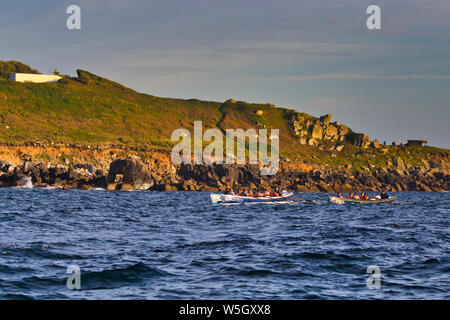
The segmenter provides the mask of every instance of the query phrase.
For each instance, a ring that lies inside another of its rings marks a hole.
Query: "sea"
[[[62,190],[51,190],[30,187],[0,189],[0,299],[157,299],[284,299],[450,299],[450,193],[403,192],[390,194],[398,197],[393,204],[333,204],[328,201],[330,194],[318,193],[294,194],[298,198],[314,201],[286,204],[261,204],[228,206],[212,205],[208,192],[159,192],[149,191],[133,192]]]

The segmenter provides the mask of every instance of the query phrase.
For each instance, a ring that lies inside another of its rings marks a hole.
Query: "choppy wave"
[[[24,189],[32,189],[33,187],[33,185],[32,178],[28,176],[27,177],[23,177],[20,182],[19,186],[15,187],[15,188]]]
[[[450,271],[448,222],[450,211],[449,193],[397,193],[402,204],[378,206],[349,204],[339,206],[328,204],[326,194],[301,194],[302,198],[316,200],[316,204],[261,206],[243,206],[223,207],[211,206],[208,193],[179,192],[173,193],[147,192],[123,193],[44,190],[36,187],[28,193],[18,189],[0,189],[0,219],[2,231],[0,235],[0,299],[214,299],[450,299]],[[378,265],[381,271],[381,290],[371,290],[366,286],[367,266]],[[66,286],[68,265],[79,266],[81,274],[81,290],[70,291]]]
[[[127,267],[122,267],[90,272],[82,275],[83,290],[104,289],[118,288],[124,286],[131,286],[152,277],[162,277],[170,275],[169,273],[154,267],[150,267],[141,262]]]

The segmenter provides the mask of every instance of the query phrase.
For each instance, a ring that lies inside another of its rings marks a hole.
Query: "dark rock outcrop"
[[[147,190],[151,188],[154,184],[154,180],[151,173],[139,157],[130,157],[123,160],[117,160],[111,163],[109,173],[107,177],[107,183],[110,184],[121,182],[122,183],[121,190]]]

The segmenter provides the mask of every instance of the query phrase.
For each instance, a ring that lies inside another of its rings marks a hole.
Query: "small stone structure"
[[[423,147],[425,143],[426,144],[429,142],[426,140],[407,140],[407,144],[405,145],[410,146],[418,146]]]

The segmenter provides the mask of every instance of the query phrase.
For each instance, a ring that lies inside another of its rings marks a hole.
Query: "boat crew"
[[[384,199],[389,199],[389,196],[388,195],[384,190],[381,194],[381,199],[386,200]]]
[[[282,189],[279,187],[277,187],[275,191],[276,196],[281,196],[283,193]]]
[[[229,189],[224,193],[230,195],[234,195],[235,194],[233,190],[231,189]]]

